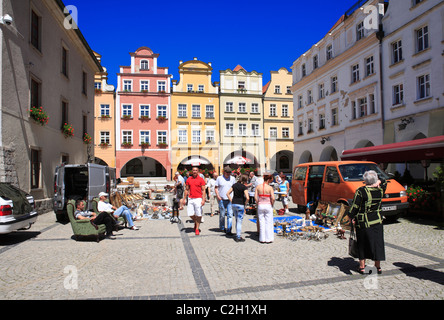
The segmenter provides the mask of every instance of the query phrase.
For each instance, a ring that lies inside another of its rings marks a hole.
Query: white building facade
[[[294,152],[293,165],[306,162],[338,160],[343,150],[383,144],[382,102],[380,92],[381,81],[380,76],[380,35],[378,28],[369,28],[368,23],[369,12],[363,9],[367,6],[378,8],[379,1],[360,1],[342,17],[338,21],[323,39],[314,45],[292,64],[293,84],[292,89],[293,95],[294,117]]]

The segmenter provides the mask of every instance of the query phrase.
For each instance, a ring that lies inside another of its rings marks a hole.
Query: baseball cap
[[[231,174],[232,170],[229,166],[225,166],[227,167],[224,167],[224,171],[226,172],[230,172]]]
[[[108,193],[102,192],[100,192],[98,196],[99,196],[99,198],[103,196],[108,197]]]

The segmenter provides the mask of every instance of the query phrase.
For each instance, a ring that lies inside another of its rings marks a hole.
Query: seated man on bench
[[[110,239],[115,239],[113,233],[114,227],[115,229],[116,222],[110,215],[105,212],[103,212],[98,215],[94,212],[90,211],[85,211],[85,202],[82,200],[76,200],[76,210],[74,214],[75,218],[81,220],[85,219],[89,219],[95,225],[105,224],[106,228],[106,237]]]
[[[121,216],[123,216],[128,224],[131,230],[139,230],[139,228],[134,225],[132,215],[130,211],[126,206],[122,206],[118,208],[117,208],[106,202],[105,201],[108,196],[108,194],[104,192],[100,192],[98,196],[99,198],[98,207],[98,211],[101,212],[107,212],[111,213],[117,218]]]

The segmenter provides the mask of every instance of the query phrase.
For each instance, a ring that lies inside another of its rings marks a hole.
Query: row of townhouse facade
[[[361,0],[341,17],[327,34],[294,62],[292,67],[293,81],[292,89],[294,102],[294,164],[315,161],[340,160],[344,150],[358,149],[444,135],[444,90],[443,56],[444,52],[444,2],[439,0],[415,0],[365,1]],[[418,164],[410,164],[411,173],[421,176],[425,170]],[[403,174],[403,165],[396,164],[391,167],[392,173],[396,170]]]
[[[62,163],[85,163],[93,157],[93,151],[83,140],[85,134],[93,136],[94,116],[94,75],[103,71],[93,52],[67,12],[62,0],[1,0],[0,6],[0,182],[11,183],[35,197],[37,210],[43,212],[52,209],[52,198],[54,194],[54,176],[55,168]],[[65,123],[75,129],[65,136],[62,130]],[[36,112],[30,113],[31,108]]]
[[[131,53],[131,66],[121,67],[116,90],[107,84],[107,72],[96,75],[95,128],[95,157],[101,162],[117,168],[118,176],[166,177],[171,180],[173,172],[188,169],[193,165],[219,173],[224,165],[244,165],[251,168],[278,170],[290,173],[293,160],[292,142],[293,138],[292,122],[293,102],[290,91],[292,76],[285,68],[271,72],[271,80],[264,86],[262,82],[262,74],[255,71],[248,72],[240,66],[220,71],[220,82],[212,82],[212,64],[195,59],[179,63],[179,80],[173,80],[167,69],[157,66],[158,55],[145,46]]]

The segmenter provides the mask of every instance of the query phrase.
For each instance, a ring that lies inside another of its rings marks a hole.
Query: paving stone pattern
[[[246,216],[243,223],[243,236],[246,242],[238,243],[218,230],[218,216],[206,216],[199,237],[194,234],[192,223],[184,209],[181,213],[182,224],[172,223],[167,220],[140,220],[135,223],[141,230],[135,231],[124,229],[116,233],[117,240],[87,241],[74,241],[70,224],[55,223],[55,215],[51,212],[40,215],[36,224],[29,230],[0,236],[0,299],[41,300],[89,299],[160,300],[308,300],[316,299],[331,300],[341,299],[354,300],[372,299],[380,300],[444,300],[444,230],[432,224],[417,223],[407,219],[385,225],[386,261],[382,262],[383,275],[361,275],[357,273],[357,261],[347,255],[348,241],[339,239],[332,234],[326,239],[318,242],[305,240],[295,242],[276,236],[273,244],[259,244],[255,224],[249,220],[253,216]],[[210,212],[206,204],[204,212]]]

